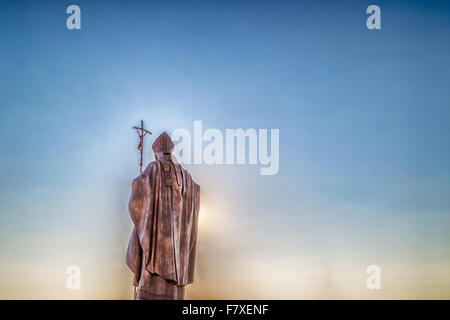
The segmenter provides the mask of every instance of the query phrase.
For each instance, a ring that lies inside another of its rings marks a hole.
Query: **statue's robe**
[[[138,287],[137,299],[184,299],[184,286],[193,282],[195,265],[200,193],[200,187],[192,178],[188,171],[178,164],[175,157],[171,154],[157,153],[157,160],[150,163],[141,175],[134,179],[129,204],[129,212],[134,225],[127,252],[126,260],[127,264],[134,274],[134,285]]]

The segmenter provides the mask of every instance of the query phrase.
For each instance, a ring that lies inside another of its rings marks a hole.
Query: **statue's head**
[[[174,149],[174,144],[169,135],[165,132],[163,132],[154,142],[152,146],[153,151],[155,155],[156,155],[161,152],[166,153],[172,153]]]

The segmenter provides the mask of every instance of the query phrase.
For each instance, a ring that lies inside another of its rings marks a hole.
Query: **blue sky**
[[[242,297],[278,297],[277,288],[289,298],[367,297],[371,298],[450,297],[449,262],[450,158],[449,61],[450,9],[445,1],[334,2],[216,1],[41,1],[17,1],[0,4],[0,147],[0,270],[0,297],[14,297],[127,298],[130,278],[123,261],[130,225],[126,210],[131,179],[137,174],[136,134],[130,128],[142,119],[154,133],[182,128],[192,130],[193,120],[202,120],[204,128],[280,128],[280,172],[274,176],[259,176],[259,166],[220,166],[192,165],[187,167],[202,186],[203,223],[200,236],[198,279],[190,296],[233,298],[237,287],[252,287],[263,280],[263,275],[246,275],[247,266],[264,266],[276,274],[280,261],[290,262],[294,286],[303,286],[305,279],[314,279],[303,293],[280,280],[266,290],[243,290]],[[78,263],[90,279],[85,290],[74,294],[64,288],[65,266]],[[376,295],[364,288],[366,266],[377,263],[385,270],[387,287]],[[82,30],[67,30],[65,9],[72,3],[81,6]],[[382,30],[367,30],[365,9],[372,3],[381,6]],[[25,274],[36,288],[32,297],[26,289],[28,284],[10,282],[6,273]],[[145,161],[150,161],[153,136],[146,141]],[[219,274],[223,282],[209,288]],[[102,291],[106,283],[115,290]]]

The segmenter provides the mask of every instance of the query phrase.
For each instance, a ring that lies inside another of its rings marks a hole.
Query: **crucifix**
[[[144,130],[143,120],[141,120],[141,126],[139,127],[134,126],[133,129],[135,129],[139,137],[139,143],[137,147],[137,148],[140,152],[140,165],[139,163],[140,169],[140,173],[142,173],[143,159],[143,151],[144,143],[143,145],[144,136],[148,134],[152,134],[151,132],[145,129]],[[136,301],[136,296],[137,290],[136,286],[134,286],[134,298]]]
[[[145,129],[144,130],[143,120],[141,120],[141,126],[139,127],[134,126],[133,129],[135,129],[139,137],[139,143],[137,147],[137,148],[140,152],[140,173],[142,173],[143,159],[143,149],[144,145],[143,144],[144,136],[147,134],[152,134],[151,132]]]

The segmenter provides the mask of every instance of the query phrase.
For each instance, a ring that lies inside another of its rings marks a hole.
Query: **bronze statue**
[[[200,193],[200,187],[192,178],[188,171],[181,166],[172,154],[174,145],[169,135],[165,131],[155,141],[152,146],[156,161],[151,162],[139,176],[133,180],[131,195],[129,203],[129,212],[134,225],[129,244],[126,257],[127,264],[134,274],[134,284],[137,288],[136,299],[152,300],[157,299],[184,299],[184,291],[185,285],[192,283],[194,278]]]

